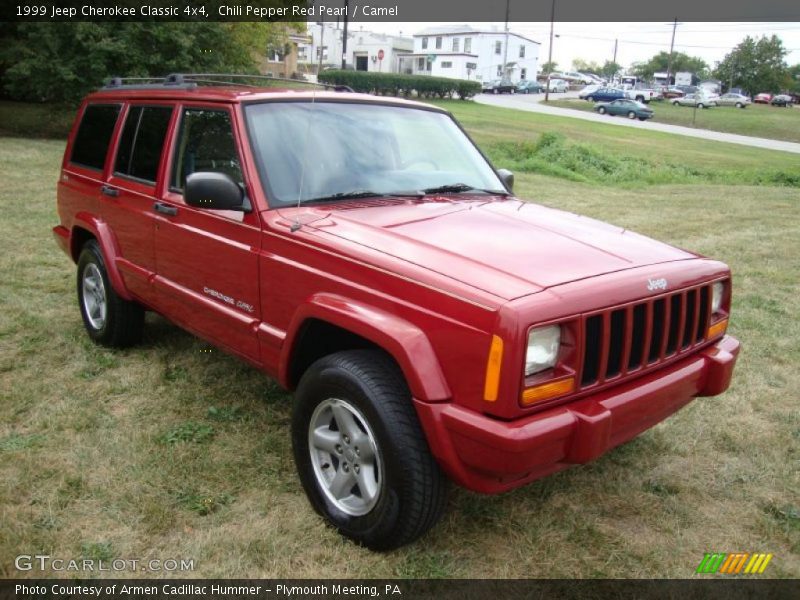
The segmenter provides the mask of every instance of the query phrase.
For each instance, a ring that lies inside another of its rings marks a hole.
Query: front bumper
[[[717,343],[674,364],[597,394],[514,421],[501,421],[451,403],[427,403],[416,401],[415,406],[433,453],[452,480],[469,489],[484,493],[498,493],[512,489],[571,465],[589,462],[611,449],[629,440],[668,417],[697,396],[714,396],[728,389],[740,344],[734,337],[726,336]]]

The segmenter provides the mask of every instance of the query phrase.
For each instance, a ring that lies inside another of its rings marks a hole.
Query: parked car
[[[599,90],[602,86],[596,84],[586,85],[583,89],[582,88],[577,96],[581,99],[588,99],[591,95]]]
[[[551,92],[566,93],[569,89],[569,83],[562,79],[550,79],[548,86],[549,91]]]
[[[772,100],[773,96],[769,93],[758,93],[753,99],[753,103],[762,104],[769,104]]]
[[[653,100],[658,100],[662,98],[660,92],[654,89],[646,88],[631,88],[625,90],[625,94],[626,98],[644,103],[648,103]]]
[[[734,106],[742,109],[751,104],[750,98],[744,95],[735,93],[727,93],[720,96],[716,102],[721,106]]]
[[[607,80],[606,80],[594,73],[582,73],[585,77],[589,78],[590,82],[589,85],[596,84],[602,86],[607,84]]]
[[[624,115],[631,119],[638,119],[642,121],[652,118],[654,115],[654,111],[641,102],[628,99],[620,99],[605,103],[599,103],[595,105],[594,110],[601,114],[607,114],[611,116]]]
[[[793,97],[789,95],[785,94],[781,94],[774,96],[770,102],[771,105],[775,106],[790,107],[793,103]]]
[[[531,93],[536,94],[540,93],[544,91],[545,87],[537,81],[529,80],[522,80],[517,84],[516,89],[516,93],[531,94]]]
[[[662,98],[666,99],[670,99],[679,98],[685,96],[686,92],[675,86],[663,86],[661,92]]]
[[[506,93],[510,93],[512,94],[516,92],[516,85],[509,80],[496,79],[482,83],[482,92],[487,93],[499,94]]]
[[[57,178],[56,243],[76,266],[77,305],[88,338],[107,347],[127,347],[142,341],[145,311],[152,311],[271,376],[294,395],[287,429],[298,477],[312,507],[343,535],[377,551],[412,543],[435,524],[446,507],[448,480],[482,493],[503,493],[571,465],[585,464],[652,427],[697,397],[719,395],[729,387],[740,343],[726,334],[731,312],[731,272],[724,263],[603,223],[513,197],[513,174],[493,167],[448,111],[428,104],[332,89],[307,91],[273,82],[266,88],[203,84],[208,76],[176,75],[148,85],[118,80],[86,97],[77,111]],[[214,353],[203,359],[215,377],[238,373]],[[55,321],[51,324],[70,339],[72,324]],[[182,343],[170,346],[169,354],[178,361]],[[163,381],[160,390],[169,402],[170,381]]]
[[[592,102],[609,102],[617,99],[621,99],[626,97],[625,93],[622,89],[607,87],[602,87],[587,95],[586,99]]]
[[[702,109],[708,108],[713,106],[717,106],[717,100],[703,96],[699,94],[688,94],[685,96],[680,98],[676,98],[671,101],[674,106],[684,106],[695,107]]]

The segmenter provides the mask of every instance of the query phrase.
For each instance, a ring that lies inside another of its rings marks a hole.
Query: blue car
[[[586,99],[591,102],[610,102],[614,100],[625,98],[625,92],[622,90],[614,88],[602,87],[586,95]]]

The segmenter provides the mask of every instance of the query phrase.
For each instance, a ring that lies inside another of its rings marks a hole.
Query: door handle
[[[178,208],[165,203],[159,202],[154,202],[153,209],[157,212],[170,216],[175,216],[178,212]]]
[[[119,190],[108,185],[102,185],[101,190],[102,194],[112,197],[119,197]]]

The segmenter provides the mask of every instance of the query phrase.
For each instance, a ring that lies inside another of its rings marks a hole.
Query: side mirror
[[[187,176],[184,194],[184,199],[187,205],[214,210],[235,210],[247,212],[250,210],[249,202],[246,201],[242,188],[228,174],[217,172],[196,172]]]
[[[514,180],[514,174],[510,171],[506,169],[499,169],[497,172],[502,182],[506,188],[509,192],[513,192]]]

